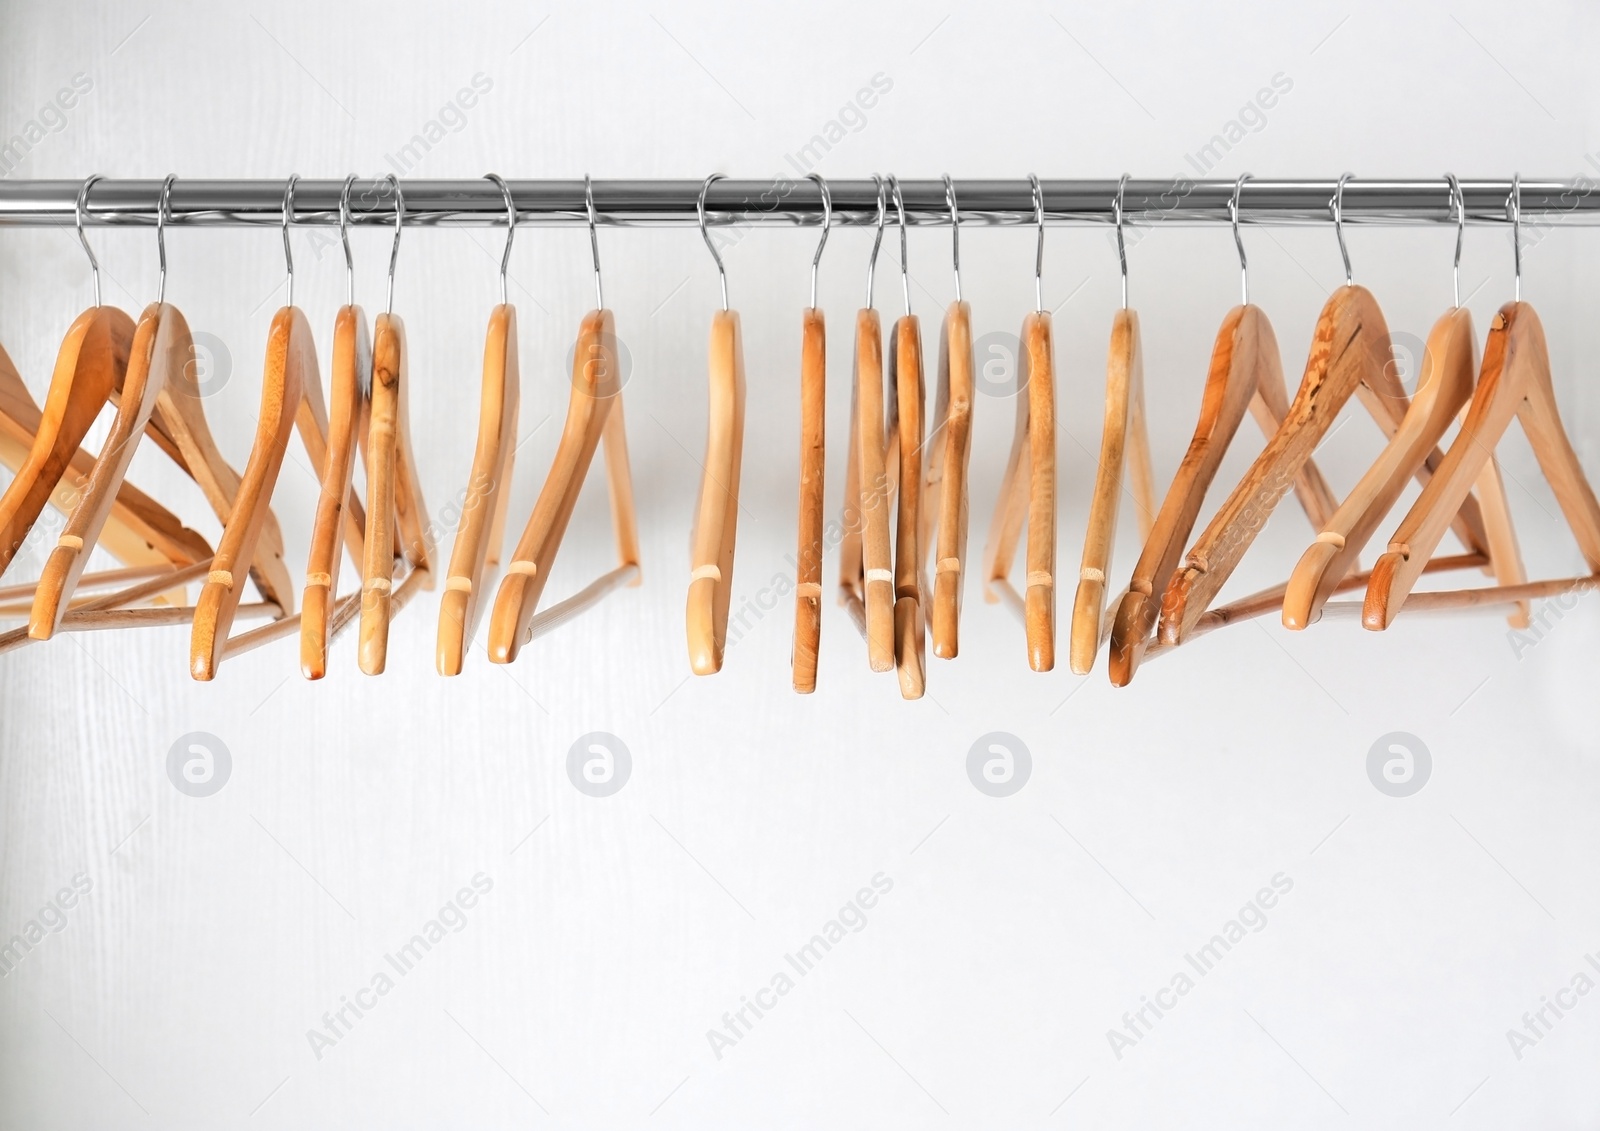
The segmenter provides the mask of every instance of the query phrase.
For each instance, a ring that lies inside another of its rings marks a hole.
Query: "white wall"
[[[1596,1124],[1600,994],[1589,993],[1519,1060],[1506,1037],[1600,952],[1593,679],[1600,613],[1587,597],[1521,650],[1496,615],[1407,621],[1381,636],[1344,621],[1289,635],[1270,620],[1221,632],[1149,667],[1131,687],[1027,670],[1020,625],[969,586],[961,659],[933,663],[927,699],[904,704],[830,600],[816,695],[788,690],[789,604],[759,619],[714,679],[689,677],[682,620],[715,272],[694,231],[602,232],[608,296],[636,365],[627,395],[646,581],[497,669],[478,651],[459,680],[433,674],[434,595],[397,620],[388,675],[362,677],[347,637],[324,684],[303,682],[288,642],[230,662],[210,686],[187,679],[183,629],[63,639],[0,658],[0,938],[20,931],[77,874],[91,890],[0,983],[0,1123],[7,1127],[874,1126],[1580,1127]],[[49,3],[0,9],[0,131],[9,136],[79,72],[93,88],[11,177],[371,175],[479,72],[493,87],[411,176],[768,176],[880,71],[894,86],[819,168],[828,176],[1169,176],[1280,71],[1294,85],[1215,175],[1564,176],[1591,171],[1596,24],[1581,5],[1411,5],[1093,6],[607,6]],[[737,599],[782,582],[794,544],[799,322],[813,237],[760,229],[727,256],[751,376]],[[395,299],[411,330],[414,421],[426,496],[439,509],[467,482],[498,234],[408,231]],[[1236,293],[1237,267],[1226,231],[1161,229],[1132,248],[1132,293],[1145,327],[1156,470],[1164,485],[1192,428],[1211,335]],[[220,444],[242,464],[254,424],[257,366],[283,275],[275,231],[171,232],[168,298],[231,352],[232,378],[206,405]],[[1062,575],[1077,561],[1098,440],[1105,346],[1118,287],[1114,248],[1104,232],[1053,230],[1045,284],[1059,323]],[[514,255],[525,392],[513,525],[526,516],[555,445],[570,338],[590,298],[584,233],[524,229]],[[1600,473],[1592,233],[1560,230],[1525,255],[1523,288],[1548,325],[1560,397],[1580,455]],[[68,232],[0,232],[0,341],[41,394],[60,334],[90,298],[86,261]],[[1253,295],[1271,314],[1293,376],[1340,265],[1330,230],[1249,231]],[[1397,329],[1420,336],[1450,302],[1450,231],[1361,229],[1349,234],[1355,268]],[[307,1036],[478,873],[493,887],[444,941],[319,1060]],[[853,932],[719,1060],[707,1036],[879,872],[892,886]],[[1106,1037],[1278,873],[1291,887],[1247,938],[1119,1060]],[[1033,293],[1028,233],[969,231],[962,250],[978,332],[1016,331]],[[822,302],[831,320],[830,499],[840,492],[851,320],[870,237],[836,232],[823,262]],[[1564,576],[1584,568],[1524,440],[1514,433],[1501,451],[1531,575]],[[109,299],[135,312],[154,295],[156,248],[148,231],[96,231]],[[579,793],[565,771],[573,740],[595,730],[620,736],[633,755],[632,779],[608,799]],[[341,256],[300,231],[298,296],[326,353],[344,282]],[[574,519],[550,593],[572,592],[610,560],[603,491],[591,489]],[[992,730],[1017,735],[1032,752],[1032,776],[1009,798],[986,797],[967,777],[968,747]],[[1506,233],[1473,229],[1461,273],[1480,332],[1512,286]],[[982,546],[1011,424],[1009,401],[977,405],[972,547]],[[232,754],[231,777],[213,797],[186,797],[167,778],[168,749],[189,732],[214,734]],[[1283,579],[1311,532],[1286,503],[1227,588],[1235,596]],[[1395,730],[1417,736],[1433,756],[1426,788],[1395,799],[1368,781],[1368,749]],[[945,232],[912,233],[913,299],[929,338],[951,291]],[[305,554],[316,484],[297,451],[274,496],[296,575]],[[1337,486],[1352,484],[1382,441],[1357,407],[1318,455]],[[212,537],[200,494],[147,450],[132,475]],[[357,233],[358,299],[379,308],[388,236]],[[1238,479],[1259,442],[1246,426],[1218,484]],[[1125,521],[1114,567],[1120,585],[1137,551]],[[898,311],[898,279],[882,272],[880,306]]]

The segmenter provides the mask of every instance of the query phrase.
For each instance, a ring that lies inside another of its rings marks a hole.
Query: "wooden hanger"
[[[896,464],[889,491],[895,497],[894,631],[894,662],[903,699],[919,699],[925,692],[925,630],[923,566],[921,547],[921,498],[923,479],[924,415],[925,393],[923,378],[920,320],[910,312],[905,213],[903,198],[897,178],[891,175],[888,179],[900,219],[902,284],[907,313],[895,322],[888,359],[889,388],[893,390],[886,428],[891,450],[885,456]]]
[[[974,384],[974,366],[970,305],[961,299],[959,264],[959,212],[951,179],[944,177],[951,218],[957,298],[948,306],[941,328],[935,396],[923,494],[932,503],[923,508],[922,548],[934,556],[934,570],[928,618],[934,655],[949,660],[959,653],[959,624],[965,572],[968,519],[968,477]]]
[[[1221,588],[1264,523],[1350,396],[1360,390],[1362,402],[1390,435],[1402,419],[1408,401],[1395,373],[1387,326],[1375,299],[1365,288],[1352,284],[1342,234],[1342,192],[1347,174],[1340,178],[1332,208],[1348,282],[1331,295],[1319,317],[1304,376],[1282,425],[1188,553],[1184,566],[1173,574],[1164,593],[1158,631],[1163,644],[1182,644]],[[1481,550],[1483,535],[1469,532],[1463,539]]]
[[[1114,209],[1122,288],[1122,308],[1115,314],[1108,355],[1104,419],[1099,457],[1069,635],[1069,665],[1074,674],[1088,675],[1110,622],[1106,616],[1106,582],[1121,504],[1125,465],[1132,491],[1142,542],[1148,539],[1155,517],[1154,491],[1145,411],[1142,349],[1138,316],[1127,304],[1127,260],[1122,225],[1122,195],[1128,178],[1125,174],[1119,183]]]
[[[1054,667],[1055,602],[1055,396],[1051,317],[1042,304],[1042,266],[1044,223],[1043,196],[1037,177],[1032,176],[1038,232],[1036,263],[1036,311],[1025,317],[1019,350],[1016,428],[986,549],[986,599],[992,603],[1004,597],[1024,618],[1030,668],[1046,672]],[[1019,597],[1008,577],[1024,522],[1027,526],[1027,540],[1025,596]]]
[[[1438,544],[1449,521],[1480,477],[1513,416],[1518,418],[1592,574],[1600,574],[1600,506],[1560,420],[1544,331],[1534,308],[1520,300],[1520,181],[1517,177],[1509,200],[1516,262],[1516,299],[1501,308],[1490,326],[1479,380],[1462,427],[1436,472],[1389,541],[1387,551],[1376,561],[1367,587],[1362,616],[1364,627],[1380,631],[1393,623]],[[1503,585],[1482,589],[1416,595],[1409,603],[1437,608],[1455,608],[1494,603],[1511,603],[1595,586],[1592,576],[1551,582]]]
[[[394,271],[404,220],[404,201],[398,180],[392,173],[387,178],[394,192],[396,225],[389,270],[387,307],[375,323],[372,377],[367,420],[367,496],[358,656],[361,672],[375,676],[385,671],[390,622],[416,587],[432,589],[431,535],[425,503],[422,497],[409,428],[407,358],[404,323],[392,310]],[[393,581],[403,566],[406,571],[399,587]]]
[[[821,585],[824,548],[826,389],[825,319],[817,304],[817,271],[831,226],[831,194],[823,176],[813,173],[808,176],[818,184],[824,211],[821,237],[812,262],[811,302],[802,315],[801,383],[801,435],[794,633],[791,654],[792,681],[795,692],[807,695],[815,690],[821,619]]]
[[[622,381],[612,312],[604,307],[592,190],[585,178],[595,276],[597,308],[583,317],[574,349],[568,412],[553,463],[500,585],[490,618],[488,651],[492,663],[510,663],[527,642],[588,608],[617,586],[640,584],[638,534],[621,396]],[[540,598],[597,447],[602,438],[619,565],[576,594],[535,616]]]
[[[889,672],[895,664],[894,579],[890,525],[894,478],[899,474],[898,459],[890,467],[886,450],[884,375],[881,323],[872,303],[875,266],[887,215],[887,185],[875,175],[878,191],[878,221],[868,266],[866,305],[857,313],[852,373],[851,422],[845,474],[843,526],[845,533],[840,546],[840,601],[866,641],[870,671]]]
[[[700,229],[719,269],[724,307],[713,316],[709,348],[709,419],[706,451],[692,542],[692,572],[685,612],[690,666],[697,676],[717,673],[723,664],[727,620],[732,587],[744,423],[745,379],[739,315],[728,308],[726,271],[706,228],[705,199],[708,186],[722,176],[715,173],[704,181],[699,200]]]
[[[441,599],[435,660],[440,675],[452,676],[461,672],[468,638],[476,627],[485,565],[499,563],[515,453],[520,390],[516,309],[506,302],[506,275],[518,216],[508,187],[500,177],[489,175],[501,190],[507,206],[507,238],[500,269],[500,303],[491,312],[485,346],[478,432],[470,479]]]

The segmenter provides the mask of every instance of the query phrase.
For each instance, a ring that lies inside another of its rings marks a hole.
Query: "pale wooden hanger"
[[[1380,457],[1359,481],[1302,556],[1285,588],[1281,621],[1287,629],[1302,629],[1316,621],[1336,586],[1357,566],[1360,552],[1414,475],[1425,484],[1443,458],[1436,446],[1454,419],[1463,418],[1477,379],[1476,345],[1470,313],[1459,305],[1459,265],[1466,209],[1454,176],[1449,176],[1451,202],[1458,216],[1454,266],[1456,304],[1439,319],[1430,332],[1420,364],[1417,391]],[[1477,481],[1477,499],[1470,494],[1460,500],[1455,513],[1469,524],[1469,553],[1478,554],[1504,585],[1516,585],[1526,581],[1497,466],[1487,460]],[[1512,610],[1510,620],[1515,628],[1527,625],[1526,602]],[[1480,530],[1482,551],[1473,546]]]
[[[1600,505],[1560,420],[1544,331],[1534,308],[1520,299],[1520,177],[1516,177],[1508,200],[1516,268],[1515,299],[1502,307],[1491,324],[1477,387],[1460,431],[1431,481],[1427,484],[1375,564],[1366,591],[1362,620],[1367,629],[1381,630],[1393,623],[1441,538],[1450,518],[1493,458],[1493,451],[1514,416],[1518,418],[1591,572],[1589,577],[1414,596],[1409,603],[1443,609],[1518,602],[1594,587],[1600,568]]]
[[[925,692],[925,630],[923,563],[920,510],[922,503],[925,392],[923,378],[920,320],[911,313],[907,255],[906,217],[898,179],[891,174],[889,182],[899,216],[901,243],[901,274],[906,313],[895,322],[888,359],[889,387],[894,390],[886,427],[896,467],[890,489],[895,498],[894,631],[894,660],[902,698],[919,699]]]
[[[635,508],[622,405],[622,383],[613,315],[603,303],[593,190],[585,177],[597,306],[582,319],[574,351],[568,412],[552,465],[499,587],[490,619],[488,649],[492,663],[510,663],[529,641],[588,608],[619,585],[637,586],[641,581]],[[537,606],[597,447],[603,438],[611,511],[620,564],[579,592],[536,615]]]
[[[507,238],[500,265],[500,303],[491,310],[485,346],[478,432],[469,483],[442,595],[437,632],[436,663],[440,675],[460,674],[469,636],[475,631],[481,604],[478,600],[486,564],[498,565],[514,464],[520,392],[516,309],[507,302],[506,276],[518,217],[509,188],[501,178],[491,173],[488,177],[500,188],[507,207]]]
[[[1035,275],[1036,311],[1025,316],[1018,358],[1017,416],[1013,442],[986,548],[985,598],[992,603],[1003,597],[1024,619],[1029,663],[1033,671],[1050,671],[1054,666],[1055,606],[1056,456],[1054,369],[1051,318],[1042,301],[1042,262],[1044,242],[1043,193],[1037,177],[1031,175],[1038,232]],[[1027,530],[1025,594],[1021,597],[1007,579],[1025,521]]]
[[[1123,233],[1122,203],[1127,174],[1120,179],[1113,209],[1121,277],[1122,305],[1115,315],[1108,352],[1106,393],[1100,451],[1069,635],[1069,666],[1075,675],[1088,675],[1110,622],[1106,614],[1106,583],[1124,488],[1124,474],[1130,481],[1141,541],[1148,540],[1156,513],[1145,407],[1142,346],[1138,316],[1128,305],[1127,257]]]
[[[347,301],[337,313],[331,358],[329,443],[320,472],[320,488],[308,558],[300,628],[300,655],[302,674],[308,679],[321,679],[326,674],[328,644],[331,637],[330,617],[334,608],[341,546],[348,552],[358,575],[364,567],[366,515],[352,481],[357,451],[367,452],[367,404],[372,381],[372,349],[365,312],[354,301],[353,257],[348,238],[350,192],[356,177],[346,178],[340,200],[340,236],[347,266]],[[400,550],[396,540],[391,550]]]
[[[923,507],[922,548],[935,558],[928,617],[934,655],[949,660],[959,653],[959,623],[965,575],[968,522],[968,475],[974,395],[974,364],[970,305],[962,299],[959,262],[959,211],[951,178],[944,178],[951,219],[956,299],[948,306],[941,327],[935,397],[923,495],[931,504]]]
[[[433,588],[432,535],[418,476],[409,428],[407,358],[404,323],[392,310],[394,274],[405,211],[399,180],[391,173],[387,178],[394,192],[396,225],[390,260],[386,309],[376,320],[368,419],[367,498],[358,658],[362,672],[374,676],[385,671],[389,628],[393,615],[405,604],[416,587]],[[406,573],[397,587],[393,578],[403,567]],[[393,543],[398,535],[401,549],[397,556]]]
[[[1304,377],[1285,418],[1251,468],[1229,496],[1166,586],[1158,631],[1163,644],[1181,644],[1215,598],[1275,506],[1354,392],[1388,434],[1394,433],[1409,401],[1396,375],[1387,327],[1377,302],[1365,288],[1353,284],[1342,229],[1342,194],[1348,174],[1342,176],[1330,207],[1346,272],[1346,284],[1333,292],[1318,319]],[[1478,531],[1468,531],[1462,539],[1481,551],[1484,539]]]
[[[808,176],[818,184],[823,206],[822,233],[812,261],[810,306],[802,313],[801,394],[801,430],[794,636],[791,653],[792,684],[796,693],[809,694],[815,690],[821,619],[821,587],[824,547],[826,392],[825,319],[817,304],[817,272],[831,226],[831,194],[823,176],[813,173]]]
[[[886,458],[884,375],[881,324],[873,303],[875,265],[887,216],[887,185],[876,174],[878,218],[868,269],[866,303],[857,313],[852,374],[851,419],[843,499],[843,536],[840,546],[840,601],[867,643],[869,668],[877,673],[892,670],[895,661],[894,580],[890,526],[893,483]],[[891,473],[898,476],[898,460]]]
[[[706,450],[691,547],[692,571],[686,610],[687,641],[691,668],[697,676],[717,673],[723,664],[727,620],[732,588],[745,410],[745,377],[739,315],[728,307],[726,271],[706,226],[705,201],[708,188],[721,174],[713,174],[704,181],[698,202],[701,233],[719,268],[723,308],[714,314],[709,342],[709,418]]]

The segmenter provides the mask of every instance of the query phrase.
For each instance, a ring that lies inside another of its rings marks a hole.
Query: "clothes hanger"
[[[99,264],[82,230],[88,190],[100,177],[91,175],[79,189],[76,208],[78,235],[94,270],[95,304],[73,321],[60,347],[40,420],[29,430],[32,438],[26,457],[0,499],[0,574],[4,573],[55,491],[103,406],[107,403],[126,370],[135,327],[127,313],[101,303]]]
[[[1268,441],[1288,414],[1289,404],[1277,342],[1266,313],[1249,302],[1247,257],[1238,226],[1240,193],[1250,174],[1242,174],[1237,180],[1229,205],[1234,240],[1240,262],[1241,304],[1228,311],[1214,341],[1197,425],[1149,533],[1127,589],[1112,618],[1108,665],[1112,684],[1127,686],[1151,643],[1160,610],[1156,587],[1164,584],[1177,567],[1208,490],[1248,408]],[[1295,498],[1317,529],[1336,510],[1337,502],[1313,460],[1308,458],[1294,479]]]
[[[395,268],[405,215],[403,194],[397,177],[392,173],[386,178],[394,194],[395,230],[390,259],[385,310],[375,322],[372,376],[367,418],[367,498],[358,658],[362,673],[376,676],[385,670],[390,622],[417,586],[432,590],[433,575],[431,535],[409,431],[407,357],[404,323],[392,310]],[[403,566],[406,574],[397,588],[393,579]]]
[[[341,546],[347,551],[358,576],[364,565],[366,514],[352,481],[357,449],[367,451],[367,404],[372,381],[372,348],[365,312],[354,301],[353,257],[349,243],[350,195],[356,178],[353,174],[345,179],[340,199],[339,232],[347,269],[347,302],[337,312],[331,363],[328,444],[320,470],[320,487],[308,557],[300,627],[301,672],[308,679],[321,679],[326,673],[331,614],[334,607]],[[399,551],[397,539],[391,547]]]
[[[1307,548],[1286,585],[1281,618],[1285,628],[1302,629],[1316,621],[1336,585],[1358,564],[1360,552],[1414,475],[1426,483],[1433,468],[1427,465],[1449,425],[1461,415],[1472,396],[1477,377],[1476,345],[1470,313],[1460,305],[1459,266],[1465,219],[1465,202],[1455,176],[1446,174],[1452,204],[1458,217],[1454,264],[1455,305],[1438,320],[1430,332],[1422,358],[1416,394],[1384,450]],[[1485,462],[1478,480],[1478,494],[1485,504],[1480,508],[1470,494],[1459,501],[1458,507],[1480,509],[1488,562],[1503,584],[1519,584],[1525,580],[1498,470],[1492,460]],[[1527,606],[1525,602],[1510,616],[1514,627],[1526,626]]]
[[[713,316],[709,350],[709,418],[706,453],[692,541],[692,572],[686,611],[687,635],[691,668],[696,675],[714,674],[722,667],[732,585],[745,407],[745,380],[739,315],[728,307],[726,270],[706,228],[705,203],[708,187],[723,175],[711,174],[703,184],[698,203],[700,230],[720,272],[723,308]]]
[[[1069,666],[1075,675],[1089,673],[1110,622],[1106,615],[1106,583],[1124,485],[1124,467],[1130,483],[1142,542],[1148,539],[1156,512],[1145,409],[1142,346],[1138,316],[1128,305],[1127,256],[1123,233],[1123,196],[1128,176],[1123,174],[1113,206],[1123,302],[1114,319],[1107,364],[1107,381],[1101,445],[1069,635]]]
[[[840,545],[840,601],[866,641],[870,670],[881,673],[893,669],[895,660],[894,581],[889,517],[892,500],[891,472],[886,460],[884,377],[881,323],[872,302],[875,266],[887,217],[887,183],[876,174],[878,217],[867,273],[866,302],[857,314],[852,373],[851,423],[846,465],[843,525],[845,533]],[[898,474],[897,460],[892,473]]]
[[[1356,393],[1387,434],[1393,434],[1409,403],[1395,372],[1387,327],[1378,304],[1368,290],[1353,283],[1342,227],[1342,192],[1350,175],[1341,175],[1329,207],[1345,268],[1346,284],[1332,292],[1319,317],[1302,382],[1284,420],[1240,483],[1236,486],[1165,587],[1158,630],[1164,644],[1181,644],[1220,590],[1266,520],[1350,396]],[[1481,552],[1484,540],[1481,531],[1470,531],[1461,515],[1462,540]]]
[[[461,673],[468,636],[475,630],[481,605],[477,598],[486,563],[498,566],[514,463],[520,392],[516,311],[507,301],[507,272],[518,217],[509,187],[497,174],[486,175],[501,191],[507,210],[507,238],[500,265],[500,303],[491,310],[485,346],[478,432],[470,479],[445,582],[439,616],[435,662],[440,675],[451,676]]]
[[[808,176],[817,183],[823,206],[822,232],[812,263],[810,304],[802,316],[801,397],[801,459],[799,485],[797,569],[794,634],[791,655],[792,681],[795,692],[809,694],[815,690],[821,619],[821,584],[824,547],[826,389],[825,319],[817,304],[817,273],[831,226],[831,193],[823,176],[813,173]]]
[[[907,229],[903,198],[897,176],[887,178],[899,216],[902,286],[906,313],[895,322],[888,358],[889,388],[893,390],[885,433],[896,468],[889,490],[895,501],[894,620],[894,662],[903,699],[919,699],[925,691],[925,640],[923,558],[921,550],[921,498],[923,479],[924,415],[925,393],[923,378],[920,321],[911,311],[907,254]]]
[[[1038,231],[1035,278],[1036,311],[1025,317],[1018,360],[1017,416],[1013,442],[985,552],[986,566],[985,598],[992,603],[1004,597],[1024,618],[1030,668],[1035,671],[1049,671],[1054,667],[1056,486],[1055,401],[1051,316],[1042,305],[1042,266],[1044,242],[1043,194],[1037,177],[1030,174]],[[1008,577],[1024,522],[1027,528],[1025,596],[1019,597]]]
[[[585,184],[597,307],[583,317],[575,347],[567,417],[550,471],[498,589],[490,620],[488,652],[493,663],[514,661],[523,645],[595,604],[602,597],[620,585],[638,586],[641,580],[636,516],[622,405],[622,386],[613,313],[604,305],[592,185],[586,175]],[[595,453],[602,439],[619,565],[583,589],[536,616],[537,605]]]
[[[962,299],[959,259],[959,211],[952,179],[946,174],[944,181],[951,222],[955,295],[941,325],[934,408],[923,493],[933,504],[924,507],[921,546],[935,558],[929,619],[934,655],[946,659],[954,658],[959,652],[959,625],[965,569],[968,522],[968,482],[974,382],[974,364],[970,305]]]
[[[1478,383],[1462,427],[1432,480],[1427,484],[1374,566],[1362,610],[1363,625],[1376,631],[1389,627],[1404,605],[1450,608],[1525,600],[1593,587],[1600,572],[1600,506],[1560,420],[1544,331],[1534,308],[1520,299],[1520,176],[1516,176],[1506,205],[1513,230],[1515,277],[1513,302],[1503,305],[1491,324]],[[1590,577],[1436,594],[1410,594],[1452,515],[1482,472],[1514,415],[1518,418],[1590,570]]]

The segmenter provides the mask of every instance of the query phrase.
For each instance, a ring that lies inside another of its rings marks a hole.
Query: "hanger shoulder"
[[[118,309],[101,306],[85,311],[72,323],[59,351],[43,409],[27,458],[0,499],[0,574],[23,544],[97,416],[126,370],[134,332],[133,320]]]
[[[876,672],[890,671],[894,666],[893,587],[890,524],[896,466],[893,478],[885,460],[887,448],[884,355],[879,313],[868,307],[858,312],[856,330],[857,403],[856,426],[858,479],[855,506],[862,528],[862,597],[870,669]]]
[[[317,383],[314,341],[304,314],[296,307],[284,307],[275,314],[269,330],[255,438],[209,574],[196,601],[190,643],[190,671],[195,680],[208,681],[215,678],[243,591],[244,570],[251,563],[270,508],[271,496],[304,402],[308,378]],[[280,606],[287,616],[293,609]]]
[[[801,421],[795,619],[791,658],[792,682],[795,692],[810,693],[815,690],[821,619],[821,586],[824,546],[826,394],[825,321],[821,310],[807,307],[802,316],[801,378],[800,383]]]
[[[922,454],[926,442],[923,417],[924,395],[920,321],[909,314],[896,321],[894,332],[894,393],[897,409],[898,497],[896,515],[894,635],[895,643],[895,665],[903,698],[920,698],[925,690],[925,618],[921,552]]]
[[[1189,553],[1184,566],[1172,576],[1164,595],[1159,631],[1163,643],[1180,644],[1210,604],[1361,380],[1389,348],[1387,328],[1375,300],[1362,286],[1344,286],[1334,292],[1319,317],[1304,376],[1286,417]]]
[[[745,379],[738,313],[720,310],[714,315],[709,347],[710,397],[706,456],[692,544],[692,574],[686,611],[690,664],[695,674],[706,675],[721,670],[732,581],[744,416]]]
[[[478,431],[469,480],[441,598],[436,645],[436,666],[441,675],[460,674],[469,635],[475,628],[485,565],[490,558],[499,559],[499,527],[513,462],[520,386],[515,308],[501,304],[491,311],[485,346]]]
[[[930,440],[925,496],[931,496],[934,504],[924,507],[924,549],[935,557],[929,621],[935,655],[949,660],[959,653],[959,622],[964,585],[968,523],[968,479],[974,387],[974,366],[970,305],[960,300],[950,303],[941,330],[933,434]]]
[[[1029,486],[1027,544],[1027,572],[1024,608],[1030,667],[1035,671],[1048,671],[1054,667],[1056,521],[1056,442],[1054,368],[1051,316],[1047,313],[1030,314],[1023,339],[1030,356],[1030,377],[1028,383]]]

